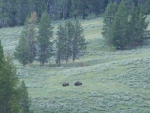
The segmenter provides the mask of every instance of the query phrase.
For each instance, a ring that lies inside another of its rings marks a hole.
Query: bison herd
[[[82,83],[78,81],[74,83],[75,86],[79,86],[83,84]],[[62,85],[63,87],[68,86],[69,86],[69,83],[63,83]]]

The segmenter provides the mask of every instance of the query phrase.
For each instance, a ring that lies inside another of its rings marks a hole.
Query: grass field
[[[96,19],[92,19],[81,21],[84,29],[84,34],[87,41],[88,45],[87,51],[85,56],[77,60],[73,64],[71,61],[66,65],[64,61],[60,67],[56,67],[53,59],[48,63],[45,66],[41,67],[38,62],[34,62],[31,66],[23,66],[15,60],[14,61],[17,68],[20,79],[25,81],[27,87],[32,101],[32,108],[30,108],[34,110],[34,113],[150,113],[150,48],[149,41],[145,41],[148,43],[144,46],[140,47],[130,50],[118,51],[110,51],[105,45],[101,33],[103,24],[102,23],[102,18],[98,18]],[[0,39],[1,39],[5,54],[9,53],[12,54],[18,42],[18,39],[22,29],[22,27],[17,27],[13,28],[6,28],[0,29]],[[53,23],[54,31],[58,30],[56,26],[64,21],[60,21]],[[75,81],[80,81],[84,84],[78,87],[74,86]],[[70,86],[66,87],[62,87],[62,83],[68,82]],[[150,29],[150,26],[147,28]]]

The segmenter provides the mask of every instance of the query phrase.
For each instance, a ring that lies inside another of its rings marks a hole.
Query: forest
[[[145,113],[150,113],[150,98],[149,94],[150,90],[150,73],[149,69],[150,63],[150,23],[150,0],[0,0],[0,113],[79,113],[77,112],[86,113],[115,113],[120,112],[126,113],[130,112]]]
[[[84,19],[89,15],[92,13],[95,14],[96,17],[105,12],[105,9],[108,3],[113,2],[120,3],[121,0],[41,0],[1,0],[0,3],[0,27],[4,27],[11,26],[9,27],[24,25],[24,23],[27,17],[34,11],[37,13],[38,18],[40,18],[43,12],[46,11],[47,11],[50,16],[52,20],[58,20],[71,18],[75,18],[79,17],[83,19]],[[149,14],[150,12],[149,3],[150,5],[149,0],[133,0],[133,1],[136,6],[139,5],[140,5],[146,14]],[[131,5],[132,4],[132,0],[125,0],[127,4]]]

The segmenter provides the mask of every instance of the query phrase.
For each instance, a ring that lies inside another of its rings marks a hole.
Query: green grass
[[[56,67],[53,59],[43,67],[39,66],[39,62],[34,62],[31,67],[28,65],[24,67],[16,60],[14,60],[20,79],[25,81],[27,87],[32,101],[32,105],[31,109],[33,109],[35,113],[149,113],[150,111],[150,49],[150,45],[147,45],[130,50],[118,51],[108,51],[108,49],[104,43],[101,33],[102,29],[102,18],[96,18],[98,19],[93,19],[81,21],[84,29],[84,34],[86,39],[88,43],[87,51],[84,57],[82,57],[73,63],[71,61],[67,64],[63,61],[60,67]],[[12,54],[18,42],[18,39],[22,29],[22,27],[16,27],[10,28],[0,29],[0,39],[1,39],[5,54],[9,53]],[[57,31],[57,27],[59,23],[63,23],[65,21],[58,21],[53,23],[54,31]],[[75,81],[80,81],[84,84],[78,87],[74,86]],[[62,87],[62,82],[68,82],[70,87]],[[149,16],[147,20],[150,20]]]

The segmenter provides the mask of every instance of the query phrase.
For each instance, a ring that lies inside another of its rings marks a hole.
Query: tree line
[[[20,82],[18,76],[16,72],[16,69],[13,63],[12,58],[10,55],[7,55],[5,58],[3,52],[3,47],[1,45],[1,40],[0,42],[0,113],[32,113],[31,109],[30,108],[31,102],[29,97],[28,96],[27,86],[26,88],[24,81]]]
[[[25,21],[27,16],[34,11],[37,12],[37,15],[39,19],[44,11],[46,11],[48,13],[52,20],[65,19],[72,17],[83,16],[84,19],[88,14],[92,12],[96,14],[97,16],[102,10],[103,12],[107,4],[108,0],[0,0],[0,23],[1,27],[14,26],[18,26],[23,25]]]
[[[112,3],[109,3],[106,9],[104,16],[103,37],[104,35],[105,39],[105,40],[108,45],[113,48],[121,50],[133,48],[137,46],[141,46],[143,43],[146,38],[147,40],[147,36],[148,32],[147,29],[149,22],[146,21],[146,18],[145,9],[142,8],[144,7],[140,5],[136,5],[133,1],[123,0],[119,4],[111,2]],[[149,2],[150,2],[150,1],[146,1]]]
[[[25,25],[23,29],[20,37],[19,42],[15,50],[14,55],[16,59],[18,59],[19,62],[24,65],[28,64],[32,64],[35,60],[39,61],[41,66],[46,62],[53,56],[55,57],[57,66],[60,66],[60,62],[64,60],[67,62],[72,56],[72,60],[74,61],[82,55],[84,54],[84,50],[86,49],[86,44],[85,39],[83,33],[83,29],[79,21],[77,20],[70,22],[72,21],[67,21],[66,23],[62,25],[62,24],[59,25],[58,30],[56,34],[57,35],[56,39],[54,39],[53,34],[53,28],[51,25],[51,20],[48,13],[46,12],[42,13],[42,15],[40,19],[39,25],[37,25],[38,17],[37,19],[37,14],[36,12],[32,12],[30,17],[26,19]]]
[[[102,13],[104,13],[105,9],[107,6],[107,4],[111,2],[120,3],[121,0],[0,0],[0,27],[4,27],[11,26],[9,27],[24,25],[27,15],[28,17],[34,10],[37,14],[37,17],[40,18],[43,12],[46,11],[48,13],[52,20],[57,20],[61,19],[74,18],[81,17],[79,18],[85,19],[88,15],[92,13],[96,15],[94,16],[97,16]],[[149,0],[128,0],[124,0],[129,2],[127,3],[131,5],[131,1],[132,1],[136,4],[134,5],[141,5],[142,7],[145,11],[145,13],[149,14],[150,13],[150,9],[149,7],[150,3]]]

